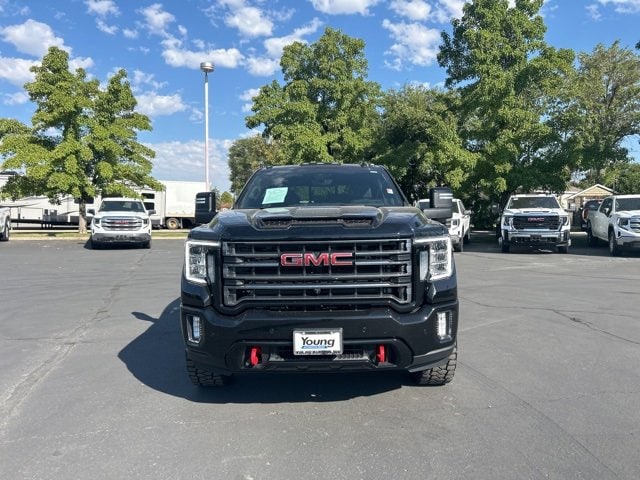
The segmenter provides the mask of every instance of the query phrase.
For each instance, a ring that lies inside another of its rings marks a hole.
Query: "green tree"
[[[620,163],[607,170],[604,177],[604,184],[610,187],[619,194],[637,194],[640,190],[640,164],[633,162],[629,162],[627,163]]]
[[[276,165],[284,163],[283,155],[281,150],[273,140],[269,142],[263,137],[259,135],[255,136],[236,140],[230,148],[228,154],[228,163],[230,171],[231,191],[237,195],[241,190],[252,173],[259,168],[263,166]]]
[[[36,79],[24,86],[36,108],[29,127],[14,120],[7,119],[0,121],[0,154],[5,159],[1,168],[16,170],[22,174],[9,180],[4,189],[5,193],[15,198],[26,195],[46,195],[53,201],[59,201],[61,196],[71,195],[80,202],[79,232],[86,233],[86,202],[94,196],[107,194],[136,195],[134,186],[161,189],[162,185],[150,176],[154,152],[137,142],[137,130],[152,130],[148,117],[135,112],[136,101],[126,80],[126,73],[122,70],[110,79],[106,88],[102,90],[97,80],[88,80],[83,68],[70,73],[68,53],[56,47],[51,47],[39,66],[31,67]]]
[[[220,199],[220,203],[224,205],[230,205],[233,203],[234,199],[233,195],[230,192],[226,191],[221,194]]]
[[[372,142],[378,116],[376,110],[379,102],[380,88],[378,84],[366,80],[368,67],[364,52],[364,41],[346,36],[337,30],[327,28],[318,42],[308,45],[298,42],[285,47],[280,63],[285,83],[281,85],[275,81],[262,87],[252,106],[253,115],[246,117],[247,127],[254,128],[264,124],[263,136],[279,142],[288,163],[315,162],[335,162],[350,163],[362,161]]]
[[[573,133],[577,154],[581,159],[581,170],[586,172],[586,177],[590,183],[605,183],[606,170],[615,166],[627,164],[631,159],[628,149],[624,146],[625,142],[640,134],[640,57],[630,49],[622,48],[618,42],[614,42],[611,47],[606,48],[601,44],[597,45],[591,54],[578,54],[579,66],[574,80],[571,84],[570,96],[561,114],[562,118],[570,117],[574,128]]]
[[[466,187],[481,192],[496,199],[520,189],[526,191],[538,188],[563,191],[572,170],[560,153],[561,139],[548,122],[548,117],[552,107],[556,104],[566,77],[572,70],[573,52],[569,50],[555,50],[544,42],[545,24],[538,13],[544,0],[515,0],[515,7],[509,7],[509,0],[475,0],[464,5],[462,18],[453,20],[453,34],[442,33],[443,42],[438,57],[439,64],[447,70],[446,85],[457,89],[461,97],[460,119],[467,148],[481,155]]]
[[[377,163],[385,164],[400,184],[404,192],[415,200],[426,197],[429,187],[446,185],[455,190],[460,188],[469,171],[473,169],[476,155],[463,147],[463,143],[458,133],[457,117],[454,112],[457,99],[455,93],[426,88],[422,86],[406,86],[397,91],[391,90],[385,96],[379,139],[375,147],[377,155],[374,159]]]

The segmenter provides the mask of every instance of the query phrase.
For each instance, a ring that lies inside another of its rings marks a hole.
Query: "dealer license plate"
[[[342,342],[342,329],[319,329],[317,330],[294,330],[293,337],[294,355],[334,355],[341,354],[343,349]]]

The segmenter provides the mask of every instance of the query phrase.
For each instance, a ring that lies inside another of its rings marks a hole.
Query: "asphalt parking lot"
[[[224,390],[200,391],[186,377],[177,315],[183,240],[155,240],[152,249],[89,250],[81,240],[16,240],[0,244],[0,476],[4,479],[355,479],[639,479],[640,471],[640,254],[611,258],[605,246],[591,250],[579,235],[568,255],[531,250],[502,254],[494,241],[474,241],[456,258],[461,306],[458,371],[452,384],[435,388],[415,387],[401,374],[246,376]]]

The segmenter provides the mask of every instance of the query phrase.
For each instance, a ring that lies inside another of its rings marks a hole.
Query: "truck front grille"
[[[631,217],[630,220],[629,227],[633,232],[640,233],[640,216],[635,216],[637,217]]]
[[[412,302],[412,260],[410,239],[370,240],[291,241],[279,242],[224,242],[222,268],[224,305],[231,307],[247,303],[268,307],[280,306],[287,309],[292,303],[302,305],[311,303],[325,307],[349,304],[354,305],[392,303],[407,305]]]
[[[558,230],[560,226],[560,219],[558,215],[541,215],[530,214],[526,215],[515,215],[513,218],[513,227],[517,230]]]
[[[110,217],[106,217],[102,219],[101,223],[103,230],[126,230],[130,231],[139,230],[142,226],[142,219],[134,217],[121,217],[114,216]]]

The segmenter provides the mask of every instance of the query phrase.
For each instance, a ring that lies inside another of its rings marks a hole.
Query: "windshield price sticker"
[[[294,355],[337,355],[342,353],[342,329],[328,330],[330,329],[323,329],[319,330],[294,330],[293,335],[294,351]]]

